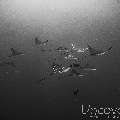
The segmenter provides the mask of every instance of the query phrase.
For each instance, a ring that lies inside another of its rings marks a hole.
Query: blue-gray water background
[[[14,118],[17,120],[33,118],[33,120],[38,119],[44,120],[45,118],[50,119],[66,119],[70,118],[74,120],[80,118],[80,105],[84,103],[90,104],[93,103],[109,103],[114,104],[119,103],[120,96],[112,94],[113,90],[120,87],[120,28],[120,5],[117,1],[113,0],[91,0],[87,1],[87,0],[79,2],[78,0],[64,1],[55,2],[55,0],[52,0],[53,2],[47,0],[43,2],[42,0],[39,3],[38,1],[32,2],[20,0],[1,0],[0,3],[0,60],[13,60],[17,66],[16,68],[6,67],[0,67],[0,74],[1,78],[0,85],[0,104],[1,118],[7,119]],[[72,77],[66,77],[59,80],[55,77],[49,77],[45,82],[44,86],[41,88],[35,81],[40,79],[41,76],[48,74],[48,66],[50,66],[48,59],[56,58],[55,54],[50,53],[42,53],[39,47],[34,46],[34,39],[37,35],[41,40],[49,40],[49,48],[54,48],[60,44],[64,44],[69,47],[73,41],[77,43],[80,47],[86,47],[88,43],[97,48],[104,49],[112,45],[113,47],[111,51],[106,55],[96,57],[92,56],[88,58],[90,63],[96,67],[97,71],[92,72],[86,77],[79,79]],[[26,51],[24,56],[17,56],[12,58],[8,58],[10,51],[11,47]],[[73,88],[79,87],[79,103],[74,103]]]

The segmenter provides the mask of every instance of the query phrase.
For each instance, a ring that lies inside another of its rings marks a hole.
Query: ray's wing
[[[107,51],[111,50],[112,48],[112,46],[108,48]]]
[[[106,52],[102,50],[97,50],[93,48],[89,45],[87,45],[88,47],[88,49],[90,53],[90,55],[96,55]]]
[[[90,55],[99,55],[104,54],[108,51],[112,49],[112,46],[107,49],[108,50],[97,50],[93,48],[89,45],[87,44],[89,52],[90,52]]]

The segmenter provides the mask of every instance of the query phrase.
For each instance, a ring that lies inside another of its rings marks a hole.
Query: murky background
[[[33,119],[61,119],[80,119],[80,106],[85,103],[89,104],[94,103],[109,103],[114,104],[119,103],[120,97],[120,59],[119,55],[120,47],[120,5],[119,0],[50,0],[11,0],[0,0],[0,61],[12,61],[16,64],[16,68],[8,66],[0,66],[0,104],[1,118],[4,119],[10,118],[18,120],[31,118]],[[85,48],[89,44],[95,48],[104,49],[112,45],[113,49],[106,54],[102,56],[89,56],[86,60],[92,65],[96,68],[96,71],[89,72],[87,76],[81,77],[79,78],[74,76],[70,77],[66,75],[59,78],[59,75],[48,76],[50,71],[50,67],[54,58],[57,58],[57,61],[63,64],[67,64],[67,62],[65,63],[63,58],[54,51],[50,52],[42,52],[41,47],[34,44],[34,40],[36,36],[43,41],[48,40],[48,45],[45,46],[46,49],[53,49],[63,45],[67,47],[71,47],[71,43],[75,43],[78,47]],[[10,48],[13,48],[22,50],[26,53],[22,56],[8,57],[10,53]],[[79,94],[77,97],[78,101],[77,103],[74,101],[73,88],[79,88]],[[44,76],[48,78],[43,82],[42,88],[38,81]]]

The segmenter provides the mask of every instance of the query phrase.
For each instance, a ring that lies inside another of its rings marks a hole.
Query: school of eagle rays
[[[82,64],[82,60],[84,60],[80,58],[82,58],[86,59],[90,56],[101,56],[108,53],[112,48],[112,46],[109,47],[104,50],[98,49],[93,48],[90,44],[85,45],[88,47],[84,48],[78,47],[75,45],[78,43],[73,42],[69,43],[70,47],[71,48],[69,48],[63,44],[58,46],[59,47],[53,48],[49,46],[50,41],[48,40],[44,40],[44,41],[37,37],[36,36],[33,40],[34,46],[41,50],[41,52],[45,53],[50,52],[54,52],[58,54],[63,60],[64,58],[64,64],[57,60],[58,59],[55,55],[54,58],[52,60],[48,60],[49,62],[50,67],[50,71],[48,75],[42,76],[44,77],[39,78],[36,83],[40,84],[40,86],[42,86],[44,85],[44,81],[49,77],[52,77],[56,75],[59,76],[63,76],[72,77],[74,76],[79,78],[87,76],[89,71],[96,71],[96,68],[89,63],[87,62],[84,64]],[[26,55],[25,51],[20,49],[21,48],[17,49],[12,47],[8,49],[10,49],[10,54],[6,57],[9,59],[1,60],[0,63],[0,67],[4,67],[9,66],[14,68],[15,70],[17,65],[10,59],[13,57],[24,55]],[[76,92],[78,92],[78,88],[76,88]],[[6,73],[8,73],[7,71]],[[51,49],[48,49],[49,48]]]

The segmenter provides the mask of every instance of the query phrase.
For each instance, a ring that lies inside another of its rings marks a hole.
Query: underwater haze
[[[58,120],[70,119],[74,120],[81,119],[80,110],[81,104],[119,105],[120,95],[120,58],[119,54],[120,48],[120,4],[119,0],[0,0],[0,113],[1,120],[8,120],[6,119],[18,120],[31,119],[36,120],[40,119],[45,120],[53,119]],[[75,71],[73,76],[68,74],[70,66],[73,62],[78,60],[78,57],[83,67],[87,63],[95,68],[92,70],[80,70],[85,74],[78,77]],[[112,49],[105,54],[100,56],[88,55],[88,52],[84,57],[84,50],[80,54],[77,50],[83,49],[87,50],[88,44],[95,49],[105,50],[112,46]],[[51,74],[51,67],[54,62],[61,64],[67,69],[59,73],[58,67],[61,65],[56,65],[53,74]],[[63,46],[69,49],[73,49],[74,53],[70,52],[68,56],[68,52],[65,48],[65,54],[55,50],[60,46]],[[74,88],[78,88],[79,92],[76,96],[72,93]],[[22,51],[25,53],[21,55],[21,53],[15,51]],[[76,48],[70,46],[74,44]],[[66,55],[67,57],[62,57]]]

